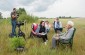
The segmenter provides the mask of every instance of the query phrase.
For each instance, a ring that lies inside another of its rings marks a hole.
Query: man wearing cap
[[[17,19],[17,15],[16,8],[13,8],[13,12],[11,12],[11,17],[12,29],[12,36],[16,36],[16,29],[15,31],[16,27]]]
[[[52,48],[55,48],[57,44],[56,43],[60,40],[69,40],[72,36],[74,29],[73,25],[74,27],[74,23],[72,21],[68,21],[66,27],[67,31],[66,32],[61,34],[57,34],[52,37]]]

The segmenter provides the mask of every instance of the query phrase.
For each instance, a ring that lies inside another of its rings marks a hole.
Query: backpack
[[[34,23],[33,22],[32,27],[33,31],[35,32],[38,27],[38,24]]]

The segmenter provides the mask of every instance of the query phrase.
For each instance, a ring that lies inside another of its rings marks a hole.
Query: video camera
[[[19,27],[23,25],[24,25],[24,21],[18,21],[16,25]]]
[[[19,17],[19,13],[17,13],[17,19]]]

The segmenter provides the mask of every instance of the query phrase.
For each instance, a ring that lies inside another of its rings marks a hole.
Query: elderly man
[[[74,30],[73,25],[74,27],[74,23],[72,21],[68,21],[67,26],[66,24],[66,29],[67,29],[66,33],[59,34],[55,34],[52,39],[52,48],[55,48],[57,44],[56,43],[61,40],[65,40],[63,41],[68,40],[72,37],[72,35]]]

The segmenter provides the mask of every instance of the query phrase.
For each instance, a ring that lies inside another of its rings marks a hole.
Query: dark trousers
[[[58,31],[62,32],[63,28],[55,28],[55,33],[59,32]]]
[[[12,20],[12,36],[16,36],[16,20]]]
[[[45,43],[47,39],[48,41],[47,35],[37,35],[37,37],[42,38]]]

